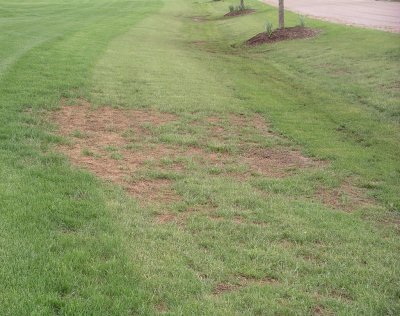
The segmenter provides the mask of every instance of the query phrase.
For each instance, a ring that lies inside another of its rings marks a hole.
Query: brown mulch
[[[274,30],[270,36],[265,32],[260,33],[245,42],[247,45],[254,46],[266,43],[271,43],[288,40],[310,38],[314,37],[320,33],[320,31],[315,29],[310,28],[306,27],[297,26],[293,27],[290,27],[282,29],[278,29]]]
[[[244,10],[237,10],[230,12],[227,13],[223,16],[228,17],[232,17],[246,15],[254,13],[257,10],[251,9],[246,9]]]

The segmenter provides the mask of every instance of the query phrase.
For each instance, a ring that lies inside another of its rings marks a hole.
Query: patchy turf
[[[51,114],[49,120],[57,124],[60,135],[66,137],[66,142],[59,146],[60,151],[67,155],[75,165],[84,167],[100,177],[120,185],[137,198],[149,202],[172,203],[181,200],[172,188],[175,180],[181,179],[202,166],[206,166],[215,176],[228,177],[235,181],[249,181],[253,178],[264,176],[271,178],[283,178],[307,169],[314,170],[326,167],[328,163],[303,156],[301,152],[287,146],[264,147],[264,143],[286,143],[285,139],[271,132],[263,118],[259,115],[249,116],[230,114],[223,116],[211,116],[198,120],[194,117],[188,125],[176,115],[150,110],[133,110],[105,107],[93,108],[86,100],[78,100],[78,105],[65,105],[66,100],[62,100],[60,110]],[[179,126],[179,134],[196,139],[195,143],[182,144],[173,139],[165,138],[165,130],[174,126]],[[328,197],[330,193],[327,189],[324,196]],[[196,126],[197,132],[192,130],[192,126]],[[204,136],[198,132],[203,130]]]
[[[227,2],[87,0],[0,1],[0,23],[6,31],[0,33],[0,234],[0,315],[46,314],[190,315],[289,314],[397,315],[400,309],[398,297],[399,270],[399,134],[398,35],[307,20],[307,27],[322,30],[319,36],[304,40],[281,41],[271,45],[243,46],[244,41],[263,29],[266,17],[276,25],[277,10],[254,1],[255,14],[230,19],[222,18],[227,8]],[[287,13],[287,26],[296,26],[298,16]]]

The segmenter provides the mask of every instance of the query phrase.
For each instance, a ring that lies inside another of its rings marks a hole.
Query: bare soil
[[[295,27],[290,27],[282,29],[277,29],[273,31],[271,35],[269,35],[265,32],[260,33],[246,41],[246,45],[254,46],[263,44],[268,43],[272,43],[289,40],[311,38],[316,36],[321,32],[318,30],[306,27],[297,26]]]

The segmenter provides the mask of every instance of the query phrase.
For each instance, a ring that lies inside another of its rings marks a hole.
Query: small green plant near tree
[[[273,30],[273,26],[272,21],[271,23],[268,19],[265,24],[265,31],[267,34],[269,38],[272,34]]]
[[[305,16],[303,15],[299,15],[299,23],[300,27],[305,27]]]
[[[234,12],[235,11],[235,7],[232,5],[230,5],[229,8],[229,12]]]

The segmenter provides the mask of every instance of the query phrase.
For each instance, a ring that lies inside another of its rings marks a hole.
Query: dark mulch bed
[[[224,15],[226,17],[231,17],[245,15],[250,14],[255,12],[257,10],[251,9],[244,9],[246,10],[241,10],[229,12]]]
[[[297,26],[295,27],[290,27],[282,29],[275,29],[269,37],[266,32],[260,33],[250,39],[246,41],[246,44],[251,46],[258,45],[265,43],[271,43],[288,40],[297,39],[311,38],[315,36],[321,32],[315,29],[305,27]]]

